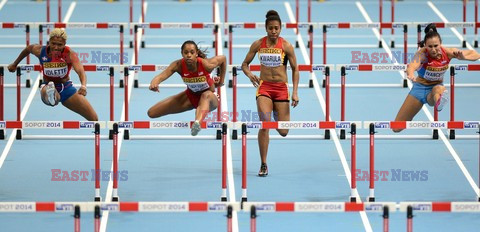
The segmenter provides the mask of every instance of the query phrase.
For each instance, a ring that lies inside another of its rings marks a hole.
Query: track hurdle
[[[107,127],[113,130],[113,172],[117,174],[118,166],[118,133],[119,129],[174,129],[172,128],[181,129],[188,129],[192,127],[193,122],[169,121],[111,121],[107,123]],[[227,123],[221,122],[215,122],[201,121],[201,129],[214,129],[216,130],[221,129],[222,163],[222,179],[221,184],[222,186],[221,201],[227,201],[227,147],[227,130],[228,126]],[[217,136],[166,136],[144,135],[143,136],[137,135],[132,135],[127,139],[156,140],[217,140]],[[113,188],[112,201],[119,201],[118,192],[118,178],[113,178]]]
[[[0,121],[0,128],[2,131],[6,129],[14,129],[17,131],[16,135],[16,139],[44,140],[59,139],[77,139],[81,138],[83,139],[94,140],[95,168],[96,172],[95,177],[95,194],[94,201],[101,201],[100,192],[100,141],[101,137],[100,133],[100,129],[106,127],[105,122],[77,121]],[[74,129],[90,130],[94,129],[94,136],[64,135],[23,135],[23,137],[21,133],[17,133],[23,129],[63,129],[70,130]],[[106,136],[104,139],[108,139]]]

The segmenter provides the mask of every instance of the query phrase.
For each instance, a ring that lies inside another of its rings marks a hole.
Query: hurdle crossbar
[[[396,202],[365,202],[361,203],[349,202],[243,202],[243,208],[240,202],[183,202],[178,202],[0,202],[0,213],[50,213],[73,213],[76,205],[80,206],[81,212],[94,212],[96,206],[100,207],[100,210],[105,211],[122,213],[123,212],[132,213],[136,212],[153,213],[205,212],[218,213],[225,213],[230,205],[234,211],[241,212],[249,212],[255,205],[255,210],[262,213],[285,212],[312,213],[331,213],[354,212],[366,212],[383,213],[383,207],[388,206],[391,212],[406,212],[409,205],[414,211],[420,213],[446,212],[457,213],[480,213],[480,203],[476,202],[432,202],[428,201]]]
[[[134,45],[133,45],[135,57],[135,64],[138,64],[138,46],[137,35],[139,28],[143,31],[148,28],[149,29],[213,29],[214,33],[214,44],[218,44],[217,37],[218,29],[221,23],[209,22],[204,22],[206,23],[200,22],[169,22],[165,23],[159,22],[151,22],[147,23],[131,23],[129,28],[133,28],[134,34]],[[141,48],[148,47],[143,40]]]

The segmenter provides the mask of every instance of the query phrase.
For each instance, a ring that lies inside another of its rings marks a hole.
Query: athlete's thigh
[[[265,96],[261,96],[263,95],[257,97],[257,108],[259,116],[261,121],[271,121],[271,116],[274,106],[273,108],[273,103],[271,99]]]

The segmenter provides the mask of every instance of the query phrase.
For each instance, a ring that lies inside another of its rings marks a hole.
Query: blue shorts
[[[441,85],[443,86],[443,84],[431,85],[425,85],[415,82],[413,82],[413,86],[409,94],[410,95],[414,97],[418,100],[423,104],[427,103],[427,97],[430,92],[431,94],[431,92],[434,86]]]
[[[58,91],[61,97],[60,102],[62,102],[62,103],[67,100],[77,92],[77,90],[73,85],[72,81],[68,81],[65,83],[55,83],[56,90]],[[43,84],[48,84],[44,82]]]

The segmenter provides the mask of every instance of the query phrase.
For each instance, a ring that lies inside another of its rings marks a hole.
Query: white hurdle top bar
[[[375,129],[479,129],[480,121],[433,121],[435,122],[429,121],[363,121],[363,128],[369,128],[370,123],[373,123]]]
[[[201,128],[206,129],[221,129],[224,122],[230,129],[240,129],[244,123],[248,129],[348,129],[355,123],[357,129],[368,129],[370,124],[373,123],[375,129],[480,129],[480,121],[270,121],[272,122],[262,121],[234,122],[209,121],[201,121]],[[186,129],[190,128],[194,121],[0,121],[0,129],[90,129],[95,128],[95,124],[98,123],[101,129],[107,128],[111,130],[116,122],[119,129]]]
[[[336,71],[341,71],[341,67],[345,67],[346,71],[406,71],[407,67],[407,65],[403,64],[336,64],[335,67]],[[453,64],[448,67],[454,67],[456,71],[480,71],[480,64]]]
[[[264,129],[345,129],[350,128],[352,123],[356,123],[358,129],[362,125],[361,121],[344,121],[340,122],[330,121],[288,121],[264,122],[260,121],[240,122],[232,122],[210,121],[201,121],[201,128],[206,129],[222,129],[222,124],[227,123],[227,128],[236,129],[241,129],[243,123],[246,123],[247,128]],[[119,130],[120,128],[127,129],[173,129],[190,128],[194,121],[110,121],[106,124],[109,129],[113,129],[113,124],[117,123]]]
[[[124,26],[125,29],[128,25],[128,23],[98,22],[74,22],[70,23],[50,22],[0,22],[1,28],[6,28],[4,29],[11,28],[9,29],[16,28],[25,28],[28,24],[32,28],[38,28],[41,26],[44,28],[58,28],[79,29],[83,28],[88,29],[101,29],[116,28],[120,28],[120,26]]]
[[[335,70],[339,72],[343,66],[348,71],[406,71],[407,65],[403,64],[314,64],[310,65],[306,64],[299,64],[298,67],[299,71],[325,71],[326,67],[329,67],[331,71]],[[83,66],[85,71],[95,72],[98,71],[109,71],[110,67],[114,67],[114,71],[122,71],[126,68],[131,71],[163,71],[170,65],[166,64],[154,64],[132,65],[95,65],[85,64]],[[454,64],[449,67],[454,67],[456,71],[480,71],[480,64]],[[38,64],[33,65],[21,64],[17,66],[20,67],[22,71],[41,71],[41,66]],[[260,71],[261,66],[257,64],[253,64],[249,65],[250,71]],[[241,65],[237,64],[235,65],[228,65],[228,70],[231,71],[235,67],[241,72]],[[2,66],[7,70],[8,64],[0,64]],[[291,71],[291,66],[287,64],[287,69]]]
[[[333,213],[352,212],[375,212],[379,213],[383,212],[383,207],[387,206],[390,212],[406,212],[408,206],[412,206],[414,211],[423,213],[438,212],[480,213],[480,202],[371,202],[358,203],[352,202],[243,202],[243,210],[240,202],[108,202],[110,203],[102,202],[0,202],[0,213],[29,213],[42,212],[69,213],[73,212],[76,205],[80,206],[81,212],[93,212],[98,205],[102,211],[117,212],[158,212],[162,213],[169,212],[173,213],[196,212],[218,212],[223,213],[227,211],[228,206],[232,206],[233,210],[238,211],[249,212],[252,206],[255,206],[256,211],[264,213],[269,212]]]
[[[103,121],[0,121],[0,129],[94,129],[97,122],[100,126],[100,129],[105,128],[107,124]]]

